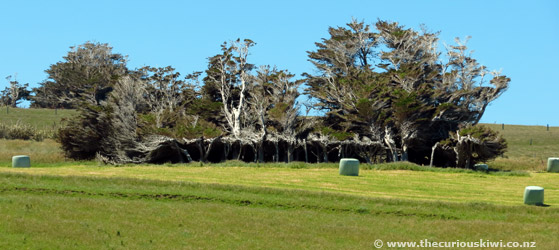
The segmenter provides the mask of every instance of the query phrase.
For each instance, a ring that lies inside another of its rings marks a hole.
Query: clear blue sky
[[[378,19],[396,21],[408,27],[417,28],[424,23],[431,31],[441,31],[440,40],[450,44],[455,37],[473,36],[468,45],[474,51],[474,57],[489,68],[500,70],[512,79],[509,90],[487,109],[481,122],[532,125],[546,125],[559,126],[559,14],[559,1],[513,1],[474,0],[462,1],[356,1],[352,0],[336,1],[261,1],[122,1],[32,1],[20,0],[0,2],[0,88],[7,86],[5,76],[17,74],[18,81],[35,86],[46,78],[45,69],[62,59],[71,46],[93,41],[112,44],[114,52],[129,55],[129,68],[171,65],[184,75],[191,72],[205,70],[207,58],[218,53],[221,42],[238,38],[249,38],[257,42],[249,59],[254,63],[275,65],[298,75],[314,70],[308,61],[306,51],[315,49],[314,43],[327,36],[328,26],[343,26],[354,17],[372,24]]]

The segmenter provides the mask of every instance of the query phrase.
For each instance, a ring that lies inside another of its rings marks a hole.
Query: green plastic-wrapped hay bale
[[[533,205],[543,205],[544,203],[544,188],[537,186],[528,186],[525,188],[524,197],[524,204]]]
[[[548,172],[550,172],[559,173],[559,158],[548,158],[547,171]]]
[[[359,160],[352,158],[342,158],[339,163],[339,173],[340,175],[353,176],[358,176],[359,174]]]
[[[26,155],[18,155],[12,157],[12,167],[15,168],[29,168],[31,165],[30,161],[30,157]]]
[[[481,171],[488,171],[489,168],[487,164],[475,164],[474,167],[476,170]]]

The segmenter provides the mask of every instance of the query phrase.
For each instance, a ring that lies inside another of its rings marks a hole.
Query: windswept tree
[[[175,69],[170,66],[162,68],[144,67],[139,70],[141,77],[144,81],[146,87],[144,96],[147,107],[144,107],[154,115],[156,127],[159,128],[170,125],[164,123],[174,123],[170,120],[186,116],[183,107],[196,98],[195,88],[187,81],[179,78],[181,73],[175,71]]]
[[[231,43],[223,43],[222,48],[222,53],[210,58],[206,78],[204,79],[203,98],[211,98],[216,102],[221,103],[222,122],[218,122],[225,128],[228,134],[226,138],[231,141],[225,148],[226,153],[229,147],[233,147],[233,159],[239,159],[242,147],[249,146],[255,154],[254,159],[258,161],[264,161],[264,148],[266,142],[272,142],[276,150],[272,155],[275,161],[279,161],[279,141],[287,143],[285,160],[290,162],[293,158],[292,152],[297,143],[296,134],[296,128],[298,124],[298,105],[295,101],[299,95],[298,88],[302,82],[293,80],[294,75],[284,70],[279,70],[275,67],[265,66],[256,67],[247,60],[250,48],[256,44],[252,41],[247,39],[242,41],[239,39]]]
[[[317,51],[309,53],[309,57],[321,74],[315,75],[306,74],[309,87],[306,92],[320,101],[318,107],[327,110],[328,123],[334,130],[351,131],[374,140],[382,141],[390,153],[387,158],[392,160],[403,159],[422,163],[426,161],[433,145],[447,138],[461,128],[478,123],[488,104],[506,90],[510,79],[495,72],[490,72],[470,56],[464,43],[457,41],[458,45],[447,47],[447,61],[444,63],[437,48],[437,33],[428,32],[424,29],[420,32],[404,27],[393,22],[378,21],[375,26],[379,33],[372,32],[368,26],[354,20],[345,28],[329,28],[331,38],[317,44]],[[473,167],[472,162],[463,167]],[[376,62],[373,67],[369,62]]]
[[[66,56],[63,57],[64,60],[52,65],[45,71],[48,75],[48,79],[41,83],[39,88],[34,89],[33,106],[40,107],[55,107],[76,108],[83,103],[98,105],[107,98],[109,92],[112,91],[114,85],[122,77],[128,74],[128,70],[126,66],[127,57],[120,54],[113,53],[109,44],[86,42],[87,43],[72,47]]]
[[[254,42],[248,39],[241,41],[238,39],[230,44],[226,43],[222,44],[222,53],[210,58],[210,66],[207,72],[207,79],[206,84],[213,85],[217,90],[219,100],[222,104],[222,110],[226,123],[227,130],[236,138],[240,140],[244,127],[247,118],[243,115],[247,106],[248,90],[252,88],[253,82],[251,72],[255,66],[247,61],[250,47],[255,46]]]
[[[221,112],[224,122],[221,124],[230,135],[231,141],[226,143],[225,155],[227,155],[230,147],[233,146],[233,158],[239,158],[243,145],[253,145],[257,138],[254,132],[254,124],[255,120],[247,116],[249,92],[255,83],[251,72],[254,68],[254,65],[248,62],[249,49],[256,44],[249,39],[242,40],[238,39],[230,43],[224,42],[221,46],[221,53],[215,56],[209,58],[209,64],[206,72],[207,76],[204,80],[205,85],[203,88],[204,95],[211,98],[213,97],[215,102],[221,102]],[[238,147],[233,145],[238,143]]]
[[[139,115],[145,104],[145,93],[148,85],[141,79],[135,79],[127,76],[120,79],[114,86],[114,91],[110,93],[109,97],[98,105],[86,105],[80,108],[79,116],[70,119],[66,125],[60,129],[58,138],[66,155],[74,159],[89,159],[96,158],[105,163],[115,164],[140,163],[188,162],[188,154],[179,146],[179,142],[173,137],[153,133],[148,135],[139,133],[140,122]]]
[[[354,137],[368,145],[360,145],[360,148],[375,148],[382,139],[392,140],[389,133],[385,139],[386,130],[382,120],[389,115],[386,113],[388,105],[384,101],[389,99],[388,92],[389,88],[387,78],[375,70],[375,64],[379,61],[377,48],[379,43],[378,34],[373,32],[369,25],[353,20],[347,27],[329,28],[330,38],[316,44],[318,50],[308,52],[310,61],[314,64],[318,71],[316,75],[305,73],[308,87],[305,92],[317,101],[315,107],[327,113],[323,126],[312,139],[322,148],[323,162],[328,160],[328,145],[331,140],[344,140]],[[371,154],[364,152],[364,156]]]
[[[9,86],[2,90],[0,94],[0,104],[16,108],[15,107],[23,100],[27,100],[29,98],[31,91],[28,90],[29,83],[23,85],[18,82],[16,78],[12,79],[12,75],[5,78],[9,82]]]
[[[277,68],[268,66],[261,66],[257,71],[255,78],[255,83],[250,93],[250,98],[249,103],[251,112],[250,116],[257,120],[257,125],[261,135],[258,141],[258,160],[263,161],[263,149],[262,144],[267,140],[273,142],[275,150],[273,157],[274,161],[279,161],[279,141],[286,142],[286,153],[285,160],[288,162],[293,161],[293,152],[297,144],[297,130],[300,120],[298,119],[300,106],[296,99],[299,97],[298,87],[301,85],[302,81],[298,80],[293,80],[294,75],[284,70],[278,70]]]
[[[445,55],[437,49],[438,33],[407,28],[394,22],[379,21],[371,26],[354,20],[345,27],[329,28],[330,37],[316,43],[317,49],[307,53],[316,68],[316,74],[304,74],[304,80],[295,80],[293,73],[268,66],[257,67],[248,61],[250,48],[256,44],[248,39],[223,43],[220,54],[210,57],[204,79],[199,81],[201,71],[183,77],[171,67],[160,68],[146,67],[130,72],[126,68],[124,57],[113,54],[107,45],[88,43],[72,50],[64,61],[51,66],[48,81],[38,88],[36,101],[53,105],[80,106],[80,115],[69,121],[59,134],[64,150],[69,157],[80,159],[96,158],[109,163],[219,161],[230,159],[250,161],[287,161],[299,160],[325,162],[347,157],[355,157],[368,162],[407,160],[418,163],[433,163],[437,165],[470,168],[477,162],[490,160],[504,153],[507,143],[495,132],[477,125],[489,103],[496,99],[507,89],[510,79],[479,64],[467,49],[466,41],[456,40],[456,45],[447,46]],[[307,83],[306,93],[314,103],[314,107],[324,112],[324,117],[300,117],[299,88],[303,82]]]

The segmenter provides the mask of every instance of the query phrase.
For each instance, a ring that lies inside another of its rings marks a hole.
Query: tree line
[[[316,49],[307,53],[316,70],[312,73],[304,73],[299,80],[287,70],[267,65],[254,65],[249,61],[250,49],[257,43],[247,39],[222,43],[220,54],[208,58],[207,70],[183,76],[172,67],[128,69],[127,57],[113,52],[108,44],[88,42],[72,48],[63,59],[46,70],[49,77],[28,95],[32,107],[77,108],[81,114],[69,120],[57,135],[67,156],[76,159],[97,159],[109,163],[216,162],[232,159],[261,162],[282,161],[328,162],[351,156],[368,163],[406,160],[421,164],[467,168],[502,155],[506,149],[506,142],[493,130],[477,125],[489,104],[506,90],[510,79],[479,64],[466,47],[466,41],[456,39],[456,45],[446,45],[444,52],[438,50],[438,33],[407,28],[395,22],[379,21],[372,25],[353,20],[344,27],[329,27],[329,36],[316,43]],[[311,109],[321,110],[322,116],[312,116]],[[309,97],[309,101],[301,103],[301,96]]]

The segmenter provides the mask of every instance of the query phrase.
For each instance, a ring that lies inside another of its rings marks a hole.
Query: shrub
[[[14,124],[8,124],[0,123],[0,138],[13,140],[17,139],[24,140],[29,140],[42,141],[42,140],[55,137],[55,132],[51,130],[40,130],[33,126],[26,124],[21,124],[19,121]]]

